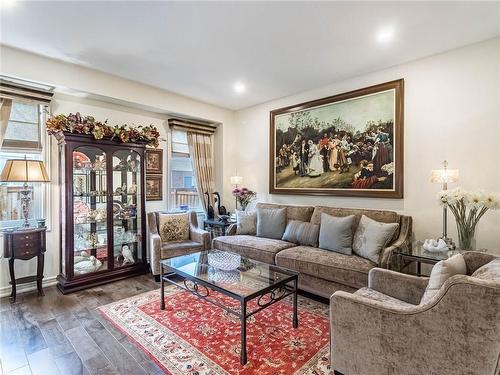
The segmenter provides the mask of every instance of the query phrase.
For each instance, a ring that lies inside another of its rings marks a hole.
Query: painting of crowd
[[[275,166],[278,179],[286,175],[288,180],[292,179],[298,183],[295,177],[301,180],[323,177],[322,185],[332,188],[371,189],[393,189],[394,153],[393,121],[369,121],[366,125],[364,130],[357,130],[340,118],[321,122],[317,119],[311,119],[309,112],[303,112],[292,115],[290,122],[291,126],[284,132],[278,128],[276,132],[276,153]],[[292,170],[294,175],[289,176]],[[304,182],[299,185],[304,187]]]

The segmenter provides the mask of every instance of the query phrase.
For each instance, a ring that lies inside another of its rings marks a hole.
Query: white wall
[[[465,188],[483,188],[489,190],[500,191],[500,38],[488,41],[334,84],[260,105],[237,112],[237,143],[239,172],[244,178],[246,186],[257,191],[259,200],[300,204],[322,204],[343,207],[356,207],[394,210],[413,216],[415,238],[420,239],[436,237],[441,234],[441,210],[434,199],[440,187],[429,182],[430,169],[439,169],[443,159],[448,160],[451,168],[459,168],[461,176],[459,185]],[[291,105],[381,83],[401,78],[405,78],[405,121],[404,125],[405,151],[405,198],[401,200],[389,199],[335,197],[310,197],[268,194],[269,122],[269,111]],[[478,247],[485,247],[500,254],[500,211],[490,211],[482,218],[476,235]],[[450,219],[450,233],[453,238],[457,239],[454,220]]]
[[[54,96],[50,107],[53,114],[79,112],[85,115],[91,115],[100,120],[108,119],[111,125],[127,123],[128,124],[143,125],[154,124],[160,131],[161,137],[165,139],[168,130],[167,119],[174,114],[209,120],[220,124],[215,135],[216,188],[223,193],[225,203],[230,207],[233,201],[230,191],[229,177],[235,169],[235,160],[223,157],[230,152],[231,143],[224,141],[234,138],[234,112],[138,83],[89,69],[35,55],[7,47],[1,45],[0,73],[6,75],[23,79],[53,85],[58,89],[73,90],[85,93],[94,98],[103,98],[103,100],[88,99],[59,93]],[[51,210],[52,228],[47,234],[47,248],[44,273],[46,283],[53,283],[59,271],[59,193],[57,167],[57,142],[53,140],[51,150]],[[164,151],[164,201],[146,202],[146,212],[166,209],[167,187],[166,183],[167,173],[166,167],[167,147],[166,141],[159,145]],[[7,259],[1,258],[0,263],[0,296],[10,293]],[[26,262],[16,261],[16,276],[21,277],[36,273],[36,259]],[[130,103],[129,107],[112,103],[113,101],[119,103]],[[137,109],[141,107],[152,110]]]

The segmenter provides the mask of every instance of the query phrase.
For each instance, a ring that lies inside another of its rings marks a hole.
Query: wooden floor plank
[[[39,324],[42,334],[44,337],[49,350],[51,354],[54,358],[70,353],[74,351],[73,347],[69,341],[66,337],[62,329],[55,318],[48,321],[40,323]]]
[[[83,312],[78,316],[83,326],[90,336],[96,343],[120,374],[130,373],[140,375],[147,375],[144,370],[137,362],[126,350],[106,329],[98,320],[93,318],[91,314],[87,310],[86,314]]]
[[[22,367],[7,373],[4,375],[32,375],[32,373],[30,368],[27,364],[26,366]]]
[[[28,361],[33,375],[62,375],[59,370],[54,359],[51,354],[50,350],[47,348],[28,355]]]
[[[66,335],[84,364],[91,374],[95,374],[100,370],[111,365],[98,346],[94,341],[87,333],[83,327],[76,327],[66,331]]]
[[[17,326],[13,312],[10,309],[0,312],[0,357],[2,364],[2,371],[5,373],[28,365],[27,359]]]
[[[56,316],[55,318],[58,323],[63,331],[66,331],[72,328],[79,327],[80,323],[77,318],[76,318],[72,312],[68,311],[57,315]]]
[[[55,361],[58,368],[61,374],[68,375],[88,375],[89,373],[83,362],[76,352],[72,352],[59,357]]]
[[[47,348],[45,341],[36,320],[29,310],[27,305],[23,304],[13,304],[12,309],[20,335],[20,341],[27,355],[43,349]]]

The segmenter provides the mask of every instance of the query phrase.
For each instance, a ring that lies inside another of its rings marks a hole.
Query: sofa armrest
[[[416,305],[418,305],[425,290],[428,283],[428,278],[409,275],[381,268],[374,268],[370,270],[368,278],[368,287],[382,293],[403,301]]]
[[[379,257],[379,266],[387,269],[391,268],[393,253],[398,249],[407,249],[411,246],[412,226],[412,216],[401,216],[399,235],[397,239],[387,247],[382,250]]]
[[[209,232],[191,225],[190,226],[190,239],[203,245],[203,250],[207,250],[210,249],[210,234]]]
[[[149,236],[150,246],[150,263],[153,276],[154,275],[159,275],[160,273],[161,250],[162,244],[161,237],[157,234],[151,232]]]
[[[231,224],[226,228],[225,235],[228,236],[234,235],[236,234],[237,226],[236,224]]]

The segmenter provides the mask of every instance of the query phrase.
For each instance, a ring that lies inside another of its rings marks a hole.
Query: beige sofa
[[[369,272],[369,287],[361,289],[352,294],[339,291],[332,295],[330,304],[331,344],[332,367],[336,374],[352,375],[393,374],[418,375],[423,374],[455,375],[462,374],[477,375],[500,374],[500,271],[481,279],[470,276],[480,267],[494,259],[494,256],[478,252],[465,252],[464,256],[467,267],[467,275],[457,275],[448,279],[437,293],[429,301],[419,304],[429,279],[376,268]]]
[[[307,246],[298,246],[290,242],[247,235],[236,235],[236,225],[229,226],[225,236],[213,239],[213,248],[235,252],[248,257],[271,264],[276,264],[300,272],[299,281],[299,288],[306,291],[328,298],[337,290],[342,290],[351,292],[368,285],[368,272],[375,267],[391,268],[394,260],[392,256],[395,249],[410,246],[412,217],[400,215],[391,211],[337,208],[322,206],[305,206],[258,203],[256,208],[287,208],[287,220],[300,220],[320,224],[321,213],[339,216],[355,215],[356,219],[353,228],[353,234],[358,224],[362,214],[381,222],[395,222],[400,224],[399,228],[394,235],[388,246],[381,252],[378,264],[355,255],[346,255],[335,252]]]

